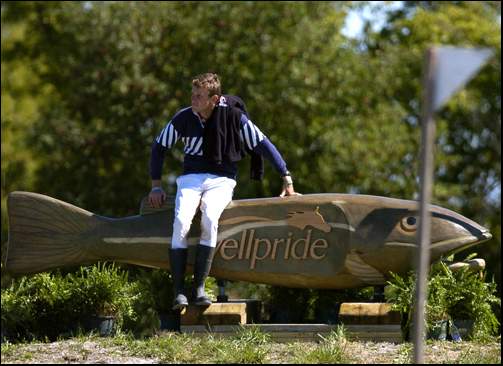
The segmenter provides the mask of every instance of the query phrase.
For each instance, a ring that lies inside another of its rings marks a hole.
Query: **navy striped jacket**
[[[225,161],[221,164],[212,163],[203,157],[203,144],[204,124],[190,106],[178,111],[155,139],[152,145],[152,150],[150,162],[150,175],[153,180],[161,179],[163,161],[166,150],[172,148],[180,139],[184,145],[184,167],[183,174],[200,173],[209,173],[236,179],[237,171],[236,163]],[[240,137],[249,149],[260,154],[269,160],[280,174],[284,175],[287,171],[286,165],[280,153],[265,135],[249,119],[245,113],[241,113],[241,124]],[[219,103],[215,108],[234,108],[229,106],[226,96],[221,96]]]

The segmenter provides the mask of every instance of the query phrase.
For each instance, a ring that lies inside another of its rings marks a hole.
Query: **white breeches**
[[[217,242],[218,222],[223,211],[232,199],[233,191],[237,181],[226,177],[222,177],[211,174],[201,173],[203,174],[191,174],[183,175],[177,178],[177,193],[176,197],[172,239],[172,249],[187,248],[187,237],[193,219],[199,206],[201,210],[201,235],[199,243],[206,246],[215,247]]]

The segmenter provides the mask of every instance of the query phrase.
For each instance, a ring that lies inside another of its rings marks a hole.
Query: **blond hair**
[[[209,97],[216,95],[221,95],[221,83],[219,78],[217,74],[211,73],[205,73],[196,76],[192,81],[192,86],[198,88],[205,87],[209,92]]]

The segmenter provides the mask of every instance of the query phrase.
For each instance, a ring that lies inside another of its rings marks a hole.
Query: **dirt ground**
[[[136,357],[128,355],[128,350],[123,347],[115,346],[105,346],[101,340],[97,338],[83,341],[67,340],[50,343],[38,343],[10,346],[3,344],[2,349],[1,363],[75,363],[126,364],[144,364],[161,363],[155,356],[147,358]],[[437,342],[425,345],[425,363],[454,363],[462,361],[473,360],[477,361],[478,356],[490,353],[499,355],[499,363],[501,363],[501,343],[495,342],[484,344],[479,344],[471,342]],[[347,342],[345,348],[346,352],[351,358],[351,363],[373,364],[380,363],[410,363],[413,355],[413,349],[411,343],[405,344],[362,342]],[[264,361],[271,363],[292,363],[292,348],[308,350],[313,349],[318,345],[313,342],[295,343],[274,343]]]

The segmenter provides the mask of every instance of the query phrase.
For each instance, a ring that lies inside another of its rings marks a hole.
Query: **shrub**
[[[463,268],[454,272],[449,269],[446,264],[441,261],[432,265],[428,283],[428,293],[425,317],[426,326],[428,330],[432,330],[434,325],[439,321],[448,319],[457,320],[470,320],[474,322],[473,330],[469,336],[473,339],[483,339],[488,336],[495,335],[498,330],[499,322],[494,313],[492,306],[501,306],[501,301],[495,294],[497,290],[494,280],[489,283],[485,283],[485,271],[473,272],[467,268]],[[406,336],[409,332],[413,315],[412,307],[415,299],[415,293],[416,275],[411,272],[405,279],[393,273],[386,292],[386,299],[393,304],[392,308],[401,312],[403,319],[402,330]],[[465,259],[469,259],[477,254],[472,254]]]
[[[95,315],[114,315],[116,319],[116,326],[120,328],[124,316],[130,316],[133,311],[132,304],[135,300],[137,295],[134,291],[135,286],[127,282],[127,273],[121,271],[113,265],[99,264],[91,267],[81,267],[79,273],[71,273],[64,276],[58,271],[54,273],[44,273],[23,277],[13,283],[6,289],[2,290],[2,329],[6,329],[7,336],[13,340],[44,338],[55,339],[58,335],[71,334],[77,331],[79,327],[83,327],[88,317]]]
[[[8,336],[14,339],[31,338],[44,335],[53,338],[68,329],[68,325],[76,320],[76,312],[72,305],[72,294],[68,285],[60,274],[41,273],[31,277],[24,277],[19,282],[15,282],[8,288],[2,292],[2,327],[6,328]]]
[[[25,291],[26,283],[26,278],[24,277],[18,285],[12,284],[7,288],[2,290],[1,299],[1,319],[2,337],[8,337],[12,339],[21,339],[31,335],[26,331],[33,328],[32,323],[33,323],[34,305],[32,299],[28,296],[21,296],[19,295]]]
[[[112,315],[116,317],[117,324],[121,326],[124,315],[129,315],[133,312],[132,303],[138,294],[133,294],[133,290],[135,286],[128,282],[128,276],[127,272],[116,267],[115,264],[98,263],[97,265],[88,267],[81,267],[78,273],[68,274],[68,281],[71,288],[72,296],[72,304],[75,309],[85,316],[95,315],[100,316]]]
[[[166,313],[171,311],[173,300],[173,284],[170,273],[168,271],[161,269],[143,269],[143,268],[138,271],[137,280],[140,285],[142,291],[149,294],[148,298],[150,303],[149,305],[159,313]]]
[[[124,330],[131,331],[136,335],[142,337],[152,335],[160,326],[159,315],[157,309],[155,297],[155,289],[150,285],[149,274],[142,269],[138,278],[131,285],[131,292],[135,294],[132,303],[132,311],[125,314],[122,325]]]

